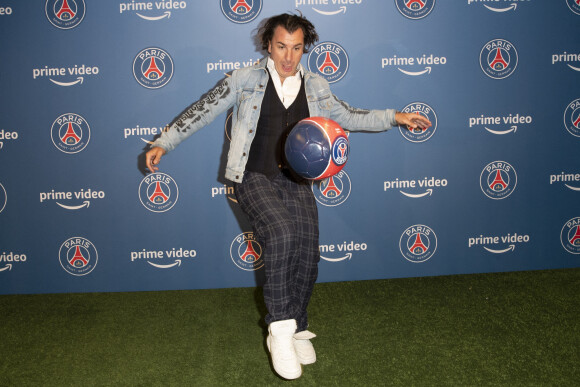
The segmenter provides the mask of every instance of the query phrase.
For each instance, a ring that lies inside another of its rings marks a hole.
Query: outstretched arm
[[[418,128],[425,129],[433,125],[426,117],[419,114],[398,112],[394,109],[374,110],[370,110],[351,107],[348,103],[339,99],[333,94],[330,101],[333,101],[330,117],[339,123],[344,128],[350,131],[358,131],[362,130],[375,131],[381,131],[392,128],[397,125],[407,125],[410,129],[414,129]]]

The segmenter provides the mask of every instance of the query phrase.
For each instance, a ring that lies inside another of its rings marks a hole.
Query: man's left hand
[[[414,113],[410,113],[396,112],[395,117],[397,124],[401,125],[405,125],[413,129],[419,128],[426,129],[432,126],[432,123],[425,117],[419,114]]]

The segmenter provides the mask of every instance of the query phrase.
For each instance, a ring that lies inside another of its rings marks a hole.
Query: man
[[[263,249],[265,271],[264,298],[268,313],[265,318],[269,332],[267,343],[275,371],[285,379],[295,379],[302,375],[301,365],[314,363],[317,359],[311,341],[315,335],[308,331],[307,308],[318,273],[319,251],[317,206],[309,183],[297,177],[285,166],[282,149],[285,135],[299,120],[312,116],[321,116],[333,119],[344,128],[351,131],[361,130],[382,131],[397,125],[425,128],[432,125],[427,119],[417,114],[400,113],[392,109],[382,110],[355,109],[334,96],[323,78],[304,69],[300,62],[302,55],[319,39],[314,27],[305,17],[283,14],[269,18],[258,33],[263,47],[270,55],[252,67],[237,70],[227,77],[203,99],[190,106],[153,145],[146,155],[146,163],[150,171],[155,172],[161,157],[190,135],[209,123],[220,114],[233,107],[231,142],[228,156],[225,177],[235,183],[234,188],[240,207],[246,214]]]

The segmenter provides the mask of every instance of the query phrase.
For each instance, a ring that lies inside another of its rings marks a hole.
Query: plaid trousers
[[[320,259],[319,246],[318,214],[316,202],[309,183],[305,181],[297,181],[281,173],[271,179],[260,173],[246,172],[242,183],[235,184],[235,194],[242,210],[246,213],[254,230],[254,235],[262,247],[266,279],[263,290],[264,298],[268,313],[265,319],[267,324],[279,320],[296,319],[298,328],[297,332],[307,330],[308,324],[306,311],[318,273],[318,264]]]

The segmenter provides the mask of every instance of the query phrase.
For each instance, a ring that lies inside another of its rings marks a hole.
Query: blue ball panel
[[[331,146],[326,135],[322,129],[318,126],[309,122],[304,122],[300,121],[291,131],[286,140],[285,149],[286,159],[292,169],[302,177],[310,179],[314,179],[322,175],[326,170],[331,160]]]

